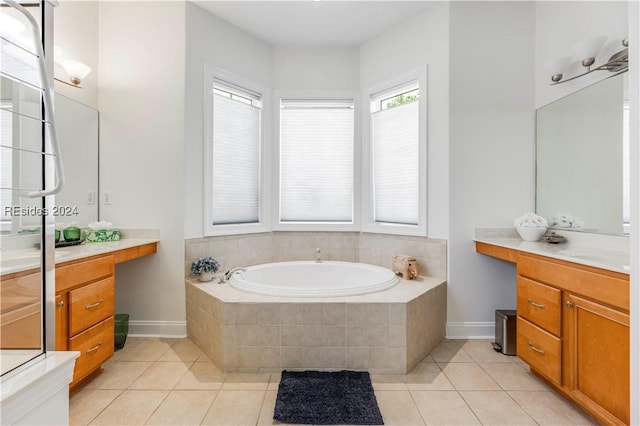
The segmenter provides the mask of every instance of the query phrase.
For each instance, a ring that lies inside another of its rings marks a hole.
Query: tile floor
[[[70,423],[85,425],[249,425],[278,424],[272,418],[280,374],[224,373],[214,364],[188,339],[130,338],[124,348],[105,364],[103,373],[72,396],[70,400]],[[372,375],[372,382],[385,425],[472,425],[477,424],[498,425],[580,425],[593,423],[573,406],[529,373],[527,366],[516,357],[509,357],[495,352],[488,341],[467,341],[454,340],[441,342],[411,373],[404,375]]]

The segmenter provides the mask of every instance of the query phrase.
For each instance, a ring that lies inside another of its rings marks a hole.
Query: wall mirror
[[[2,76],[1,89],[2,139],[0,157],[2,161],[2,217],[0,221],[2,234],[30,234],[39,232],[40,222],[39,218],[32,215],[12,214],[11,207],[29,208],[40,206],[40,201],[19,195],[6,189],[13,186],[32,190],[39,189],[41,185],[41,169],[32,166],[33,161],[39,160],[39,156],[20,153],[14,148],[21,147],[37,153],[40,146],[41,127],[38,121],[31,118],[30,114],[40,112],[39,93],[16,87],[16,83]],[[54,197],[57,214],[56,222],[63,224],[75,223],[80,227],[86,227],[88,223],[99,219],[98,169],[99,161],[99,112],[64,96],[56,94],[54,99],[56,120],[56,128],[61,149],[66,181],[62,191]],[[15,115],[10,112],[18,110],[21,114]]]
[[[629,218],[629,174],[628,76],[626,72],[608,78],[558,100],[537,110],[536,159],[536,212],[547,219],[553,228],[594,233],[619,235],[628,234]]]
[[[88,223],[99,219],[99,202],[98,185],[99,163],[99,113],[94,109],[62,95],[55,94],[55,108],[57,128],[65,172],[65,184],[61,192],[56,195],[56,206],[63,207],[59,211],[60,215],[56,219],[56,223],[66,224],[75,222],[78,227],[85,228]]]

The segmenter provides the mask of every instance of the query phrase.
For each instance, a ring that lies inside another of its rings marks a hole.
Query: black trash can
[[[115,322],[114,326],[115,330],[114,346],[116,351],[124,347],[128,333],[129,325],[129,314],[115,314]]]

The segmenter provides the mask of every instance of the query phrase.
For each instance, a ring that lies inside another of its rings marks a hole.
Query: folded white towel
[[[113,224],[111,222],[105,221],[96,221],[88,223],[88,227],[92,230],[110,230],[113,228]]]

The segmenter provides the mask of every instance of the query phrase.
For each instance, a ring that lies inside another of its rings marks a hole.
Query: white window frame
[[[322,231],[326,232],[343,231],[359,231],[361,223],[361,187],[362,183],[361,162],[362,153],[361,148],[361,121],[360,112],[361,106],[360,97],[357,91],[349,90],[274,90],[273,103],[273,146],[272,167],[274,172],[272,176],[273,197],[272,210],[272,227],[274,231]],[[353,203],[352,222],[280,222],[280,104],[282,99],[319,100],[354,100],[354,126]]]
[[[428,186],[427,177],[427,95],[428,91],[427,80],[427,66],[423,65],[407,72],[369,87],[363,91],[362,118],[363,141],[362,146],[362,165],[363,173],[362,198],[363,202],[362,213],[362,232],[388,234],[416,236],[427,237],[427,190]],[[417,225],[385,223],[376,222],[374,216],[375,211],[373,191],[373,167],[371,129],[372,124],[371,115],[371,97],[378,93],[384,92],[417,80],[420,92],[419,101],[419,180],[418,184],[419,192],[419,213]]]
[[[270,185],[268,184],[271,174],[269,159],[271,155],[270,151],[271,121],[270,107],[272,103],[269,89],[260,84],[217,67],[205,64],[204,83],[205,103],[204,107],[203,176],[203,224],[204,236],[214,236],[270,232]],[[260,167],[259,219],[258,223],[213,225],[212,220],[212,184],[213,162],[212,158],[213,128],[213,87],[214,79],[219,79],[261,94],[262,98],[262,108],[260,154]]]

